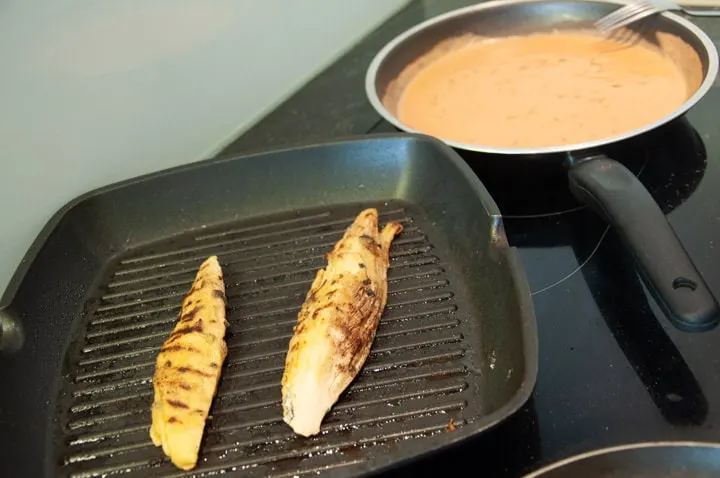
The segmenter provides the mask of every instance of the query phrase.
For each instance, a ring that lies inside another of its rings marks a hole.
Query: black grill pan
[[[245,477],[312,475],[355,476],[384,469],[482,432],[513,413],[530,395],[537,373],[537,336],[529,292],[514,250],[508,247],[497,208],[476,177],[450,148],[424,136],[384,135],[233,158],[205,161],[111,186],[74,200],[53,218],[30,249],[3,300],[3,347],[16,350],[0,357],[0,467],[2,476],[182,476],[150,441],[148,434],[155,354],[173,326],[181,302],[202,259],[217,253],[225,273],[228,301],[228,356],[194,476],[236,472]],[[281,420],[280,382],[288,341],[303,297],[324,256],[362,207],[377,206],[382,221],[401,221],[406,228],[392,245],[388,303],[368,363],[325,420],[320,435],[309,439],[295,436]]]

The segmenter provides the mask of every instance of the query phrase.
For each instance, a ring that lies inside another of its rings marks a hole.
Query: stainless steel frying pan
[[[718,73],[718,54],[710,38],[694,24],[675,14],[663,13],[634,24],[630,32],[634,41],[644,41],[660,47],[667,56],[679,66],[694,93],[675,111],[637,129],[596,141],[537,148],[500,148],[441,139],[458,150],[469,152],[467,160],[491,163],[502,169],[513,168],[514,173],[523,174],[530,170],[560,168],[567,170],[571,192],[579,201],[591,207],[610,222],[633,253],[645,283],[673,324],[684,331],[705,331],[714,328],[720,319],[720,307],[655,201],[642,184],[625,166],[611,158],[614,145],[647,133],[681,116],[701,99],[712,86]],[[422,23],[401,34],[385,46],[372,61],[366,74],[366,93],[371,103],[381,116],[399,129],[418,133],[396,118],[396,109],[405,87],[426,64],[441,55],[454,39],[470,34],[495,37],[561,30],[591,29],[595,21],[625,3],[616,1],[552,0],[504,0],[483,3],[449,12]]]

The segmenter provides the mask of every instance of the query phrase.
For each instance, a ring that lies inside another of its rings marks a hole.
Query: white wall
[[[404,0],[32,0],[7,0],[0,2],[0,216],[0,295],[32,240],[50,216],[67,201],[84,192],[109,183],[210,156],[408,1]]]

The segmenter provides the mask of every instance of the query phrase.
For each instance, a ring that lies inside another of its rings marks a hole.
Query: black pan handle
[[[598,155],[574,161],[569,168],[569,180],[571,192],[578,200],[606,218],[615,229],[635,258],[646,285],[675,328],[689,332],[702,332],[714,328],[720,319],[720,307],[702,277],[697,270],[658,205],[640,181],[623,165],[603,155]]]

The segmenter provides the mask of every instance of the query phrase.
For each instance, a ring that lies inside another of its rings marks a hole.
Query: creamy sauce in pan
[[[691,94],[680,70],[658,51],[637,44],[621,43],[586,34],[564,32],[479,40],[442,56],[417,74],[405,88],[398,104],[398,119],[411,128],[448,140],[489,147],[523,148],[557,146],[596,140],[627,132],[659,119],[682,105]]]

